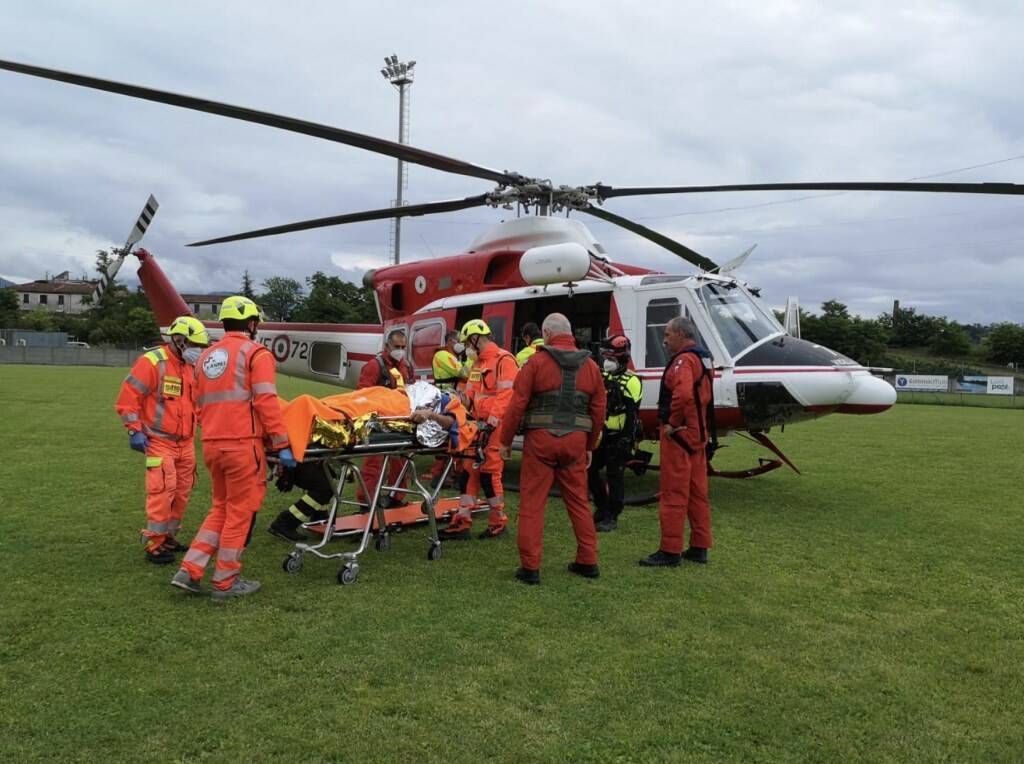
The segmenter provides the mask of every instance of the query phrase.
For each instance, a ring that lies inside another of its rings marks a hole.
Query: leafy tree
[[[19,317],[19,324],[21,328],[38,331],[57,331],[57,323],[52,314],[41,306],[31,311],[25,312]]]
[[[0,328],[13,326],[16,322],[20,311],[19,306],[18,296],[14,289],[6,288],[8,289],[0,289]]]
[[[964,327],[954,321],[949,321],[944,318],[937,318],[934,323],[935,331],[929,344],[929,350],[933,355],[958,357],[968,355],[971,349],[971,339]]]
[[[984,341],[984,345],[988,357],[991,361],[1002,364],[1014,363],[1019,364],[1024,363],[1024,327],[1013,323],[1001,323],[992,326]]]
[[[895,317],[891,314],[884,314],[878,319],[890,332],[889,344],[893,347],[928,347],[939,328],[938,321],[935,317],[917,313],[914,308],[900,308]]]
[[[825,346],[866,365],[880,365],[887,354],[888,330],[877,321],[850,315],[847,306],[835,300],[830,300],[822,304],[822,315],[819,316],[801,311],[801,334],[802,338]]]
[[[247,269],[244,271],[240,294],[251,299],[255,299],[255,294],[253,288],[253,284],[252,279]]]
[[[299,282],[291,278],[283,277],[272,277],[262,281],[262,286],[266,290],[257,300],[260,306],[271,320],[280,321],[291,321],[304,302],[303,287]]]
[[[372,290],[344,281],[336,276],[330,276],[318,271],[305,280],[310,291],[304,303],[294,316],[296,320],[314,322],[366,323],[377,323],[378,319]]]

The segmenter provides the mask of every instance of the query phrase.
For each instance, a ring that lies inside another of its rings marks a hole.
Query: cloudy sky
[[[5,3],[0,58],[94,75],[261,109],[393,139],[397,133],[397,95],[378,72],[387,53],[417,61],[411,104],[411,144],[428,150],[565,184],[647,185],[856,180],[890,181],[936,176],[936,180],[1024,182],[1024,112],[1016,88],[1024,77],[1024,15],[1019,2],[784,1],[734,2],[441,2],[147,3],[32,0]],[[19,282],[68,269],[77,274],[91,269],[95,249],[122,244],[149,192],[162,204],[145,241],[181,291],[235,290],[246,267],[258,282],[275,275],[303,277],[318,269],[357,281],[364,270],[388,262],[389,223],[373,222],[201,249],[185,249],[186,242],[290,221],[389,205],[394,195],[395,161],[357,149],[217,117],[0,71],[0,275]],[[889,309],[894,297],[925,312],[969,322],[1022,321],[1018,288],[1024,281],[1024,197],[875,193],[816,194],[772,192],[610,200],[606,208],[654,228],[721,262],[759,245],[740,273],[774,306],[795,294],[806,308],[834,297],[866,317]],[[508,213],[482,208],[403,223],[403,260],[454,254]],[[585,221],[615,260],[684,273],[691,267],[627,232],[588,217]],[[411,166],[407,199],[414,203],[482,193],[490,183]]]

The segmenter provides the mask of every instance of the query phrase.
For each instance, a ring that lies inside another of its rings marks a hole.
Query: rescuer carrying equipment
[[[576,377],[580,366],[592,356],[588,351],[559,349],[545,345],[538,347],[538,352],[548,353],[559,365],[562,375],[560,389],[536,394],[531,398],[524,417],[525,429],[545,429],[558,436],[578,431],[592,432],[592,422],[589,412],[590,396],[576,389]]]

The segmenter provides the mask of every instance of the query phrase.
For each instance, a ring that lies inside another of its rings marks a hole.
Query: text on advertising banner
[[[895,378],[895,386],[898,391],[915,391],[946,392],[948,389],[948,377],[944,375],[910,375],[898,374]]]
[[[1005,377],[989,376],[987,379],[987,393],[998,395],[1012,395],[1014,391],[1014,377]]]

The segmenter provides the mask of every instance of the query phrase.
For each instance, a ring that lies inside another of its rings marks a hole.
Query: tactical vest
[[[671,414],[671,390],[665,386],[665,378],[673,362],[684,353],[692,353],[701,361],[702,374],[694,379],[693,392],[698,421],[699,434],[702,441],[708,440],[708,431],[712,431],[710,440],[716,441],[716,428],[714,416],[714,399],[713,376],[710,356],[702,349],[691,347],[681,351],[673,356],[666,364],[661,380],[658,402],[658,417],[660,422],[668,424]],[[711,393],[707,402],[702,401],[700,396],[701,384],[706,377],[709,381]]]
[[[378,386],[387,387],[393,389],[403,389],[407,381],[402,371],[400,364],[392,369],[388,366],[384,357],[383,353],[378,353],[375,357],[378,364],[379,372]]]
[[[563,350],[546,346],[538,346],[538,352],[547,352],[558,364],[561,371],[561,384],[559,389],[537,394],[532,397],[525,413],[524,422],[525,429],[546,429],[559,436],[578,431],[591,432],[593,424],[589,411],[590,395],[576,390],[576,379],[579,368],[591,356],[587,350]]]

